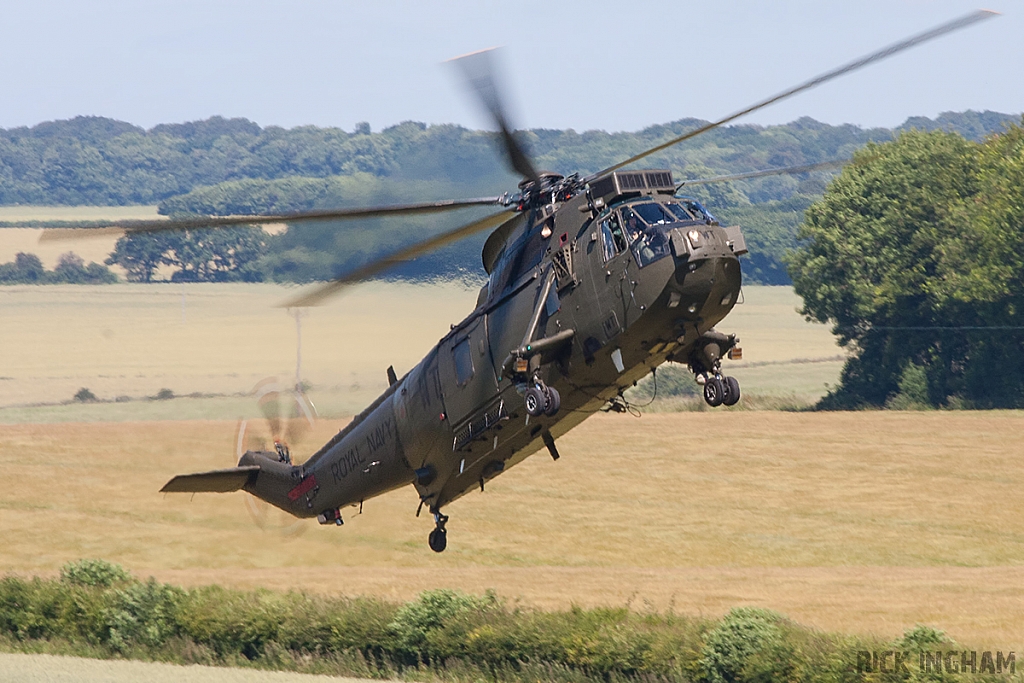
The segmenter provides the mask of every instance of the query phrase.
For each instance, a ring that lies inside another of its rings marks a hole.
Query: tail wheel
[[[447,545],[446,530],[442,528],[438,528],[431,531],[428,538],[428,542],[430,549],[437,553],[441,553],[445,550]]]
[[[241,419],[236,429],[234,466],[246,451],[277,452],[282,459],[291,459],[291,449],[299,445],[315,426],[317,409],[299,388],[279,384],[276,378],[267,378],[256,384],[251,394],[255,399],[262,419]],[[265,531],[275,532],[287,537],[297,536],[304,532],[308,525],[251,494],[243,497],[247,512],[255,525]]]
[[[723,382],[720,378],[712,376],[708,378],[704,385],[703,393],[705,402],[712,407],[717,407],[723,403],[725,396],[725,387]]]

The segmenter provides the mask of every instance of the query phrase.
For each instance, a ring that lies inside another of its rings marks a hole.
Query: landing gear
[[[740,386],[738,381],[733,377],[723,377],[725,391],[723,401],[722,401],[724,405],[729,406],[735,405],[738,401],[740,397]]]
[[[437,553],[441,553],[445,550],[447,545],[446,530],[445,525],[448,520],[448,516],[444,515],[439,512],[434,512],[434,517],[436,528],[430,532],[428,539],[428,544],[431,550]]]
[[[528,414],[534,417],[544,414],[548,409],[549,400],[547,393],[539,386],[532,386],[527,388],[524,397],[525,407]]]
[[[557,390],[538,380],[526,389],[524,396],[525,407],[528,414],[535,417],[542,415],[554,416],[560,408],[560,395]]]
[[[739,400],[741,394],[739,382],[734,377],[718,376],[710,375],[705,378],[703,392],[704,399],[709,406],[716,407],[722,405],[731,406],[736,404]]]
[[[548,416],[554,416],[560,408],[560,395],[556,388],[544,386],[548,396],[548,407],[545,413]]]
[[[740,384],[734,377],[723,376],[721,372],[721,361],[723,352],[727,352],[730,358],[735,358],[734,351],[738,351],[736,344],[739,340],[733,335],[725,335],[712,329],[702,335],[697,345],[691,352],[687,360],[690,369],[699,384],[703,385],[703,396],[706,403],[713,407],[724,405],[731,406],[736,404],[740,397]]]
[[[704,385],[703,394],[705,402],[712,407],[716,407],[722,404],[725,398],[725,385],[722,379],[712,376],[707,378]]]

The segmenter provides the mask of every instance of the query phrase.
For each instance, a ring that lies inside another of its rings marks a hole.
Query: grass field
[[[235,418],[251,405],[233,394],[245,394],[264,376],[295,377],[296,328],[294,319],[277,305],[297,291],[293,286],[237,284],[124,284],[103,286],[0,286],[0,306],[5,314],[0,339],[0,422]],[[311,395],[326,414],[352,415],[370,402],[386,385],[386,368],[393,363],[399,375],[411,368],[475,304],[477,288],[458,283],[429,285],[373,282],[358,286],[324,306],[307,310],[302,320],[302,377],[313,385]],[[721,327],[740,334],[746,360],[728,365],[749,394],[790,396],[812,403],[839,374],[840,354],[825,326],[808,324],[795,311],[800,301],[788,287],[747,287],[744,300]],[[146,398],[167,387],[177,394],[225,394],[228,398],[198,398],[173,401],[31,406],[68,401],[84,386],[101,399]]]
[[[296,323],[277,304],[295,289],[273,285],[118,285],[103,287],[0,287],[4,323],[0,336],[0,469],[6,477],[0,501],[0,572],[52,574],[67,560],[95,556],[123,563],[135,572],[186,585],[212,582],[406,598],[427,587],[450,586],[479,592],[490,588],[538,606],[609,604],[719,614],[744,603],[774,608],[805,624],[836,630],[894,635],[918,621],[946,629],[965,642],[1006,650],[1022,644],[1018,625],[1024,617],[1024,503],[1015,495],[1024,482],[1018,462],[1022,412],[795,413],[735,411],[596,416],[560,441],[561,461],[536,456],[450,507],[450,549],[440,557],[426,550],[427,517],[415,518],[416,498],[410,488],[370,501],[361,517],[348,510],[342,529],[303,523],[294,535],[272,516],[265,531],[254,525],[241,494],[182,496],[155,493],[172,474],[233,465],[236,419],[254,409],[244,394],[263,376],[294,376]],[[387,365],[404,374],[474,304],[474,287],[370,282],[303,318],[303,376],[324,416],[304,452],[326,439],[384,388]],[[746,360],[728,366],[750,396],[777,396],[810,403],[839,375],[842,353],[823,326],[807,324],[795,311],[799,303],[789,288],[746,287],[745,300],[720,328],[740,335]],[[83,385],[105,400],[127,395],[132,401],[62,405]],[[165,386],[180,395],[196,392],[213,396],[144,401]]]
[[[737,605],[752,604],[774,608],[805,624],[841,631],[895,635],[918,621],[942,628],[963,641],[1007,648],[1021,644],[1019,625],[1024,616],[1024,502],[1015,494],[1024,484],[1016,435],[1024,428],[1024,414],[1014,413],[793,413],[747,412],[595,417],[561,440],[559,462],[536,456],[450,507],[449,551],[437,556],[426,549],[428,517],[415,518],[416,497],[410,488],[367,502],[362,516],[349,509],[342,528],[303,524],[297,536],[256,528],[245,508],[245,494],[161,495],[155,492],[173,473],[227,466],[232,458],[231,422],[180,422],[8,425],[0,441],[0,463],[6,482],[0,516],[5,539],[0,571],[51,574],[71,558],[101,557],[120,562],[141,575],[187,585],[214,583],[407,598],[428,587],[449,586],[471,591],[493,590],[541,606],[631,604],[692,613],[720,614]],[[326,422],[317,436],[325,439],[340,423]]]

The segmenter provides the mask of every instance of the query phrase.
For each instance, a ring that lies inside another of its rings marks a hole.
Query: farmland
[[[245,393],[266,376],[294,377],[296,358],[296,322],[279,304],[298,290],[282,285],[168,283],[95,286],[0,286],[5,323],[0,332],[0,422],[208,418],[236,418],[250,403],[233,395]],[[473,308],[478,288],[459,281],[432,285],[374,282],[360,285],[321,307],[306,310],[302,319],[302,375],[321,411],[335,416],[352,415],[374,399],[386,385],[386,368],[393,364],[400,375],[409,370],[450,327]],[[800,302],[788,287],[748,287],[744,299],[721,329],[738,332],[745,350],[744,361],[729,365],[748,393],[793,396],[806,404],[824,393],[826,383],[837,381],[841,354],[824,326],[808,324],[794,311]],[[146,398],[167,387],[177,395],[208,395],[179,401],[37,406],[33,404],[67,402],[83,386],[103,400]]]
[[[1024,415],[1016,412],[886,412],[826,413],[741,410],[596,416],[559,441],[560,461],[537,455],[450,507],[450,550],[439,556],[426,550],[427,517],[415,518],[416,495],[405,489],[368,502],[362,515],[348,509],[342,529],[306,523],[286,532],[272,515],[263,530],[254,524],[241,494],[182,496],[155,493],[172,474],[232,465],[237,417],[253,413],[245,394],[261,377],[294,375],[296,321],[274,305],[295,290],[275,285],[167,285],[0,287],[5,324],[1,331],[0,465],[7,481],[0,506],[4,542],[0,572],[52,575],[69,559],[100,557],[123,564],[137,574],[184,585],[215,583],[406,599],[426,588],[448,586],[477,593],[489,589],[539,607],[606,604],[719,615],[740,604],[771,607],[804,624],[837,631],[894,635],[920,621],[947,630],[959,640],[1009,648],[1018,644],[1024,602],[1016,591],[1024,577],[1024,506],[1014,494],[1024,482],[1017,458]],[[303,376],[323,417],[302,449],[314,449],[383,388],[388,364],[405,373],[476,301],[475,287],[464,284],[369,283],[302,318]],[[794,312],[799,300],[786,288],[750,287],[723,329],[740,334],[746,359],[730,366],[749,397],[778,396],[809,404],[839,375],[841,353],[824,327],[807,324]],[[89,387],[103,403],[69,402],[80,387]],[[183,398],[150,400],[163,387]]]

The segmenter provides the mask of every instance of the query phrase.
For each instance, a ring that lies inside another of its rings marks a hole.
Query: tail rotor
[[[235,442],[236,463],[247,450],[275,453],[282,462],[292,463],[292,450],[301,444],[315,426],[317,415],[315,407],[299,386],[290,387],[282,384],[275,378],[267,378],[257,383],[252,392],[262,418],[253,420],[241,419],[237,426]],[[259,529],[279,533],[287,537],[297,536],[304,532],[307,525],[255,496],[245,496],[244,500],[248,514]]]

